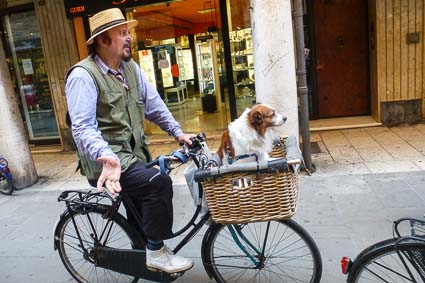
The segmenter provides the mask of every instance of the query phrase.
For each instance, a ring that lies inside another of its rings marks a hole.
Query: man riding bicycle
[[[129,30],[138,24],[137,20],[126,21],[121,11],[117,7],[94,14],[89,20],[91,36],[87,42],[90,52],[89,56],[72,67],[68,72],[66,80],[66,94],[73,136],[78,151],[80,172],[88,178],[89,183],[101,191],[103,186],[112,193],[124,192],[130,196],[143,217],[143,231],[147,238],[146,255],[146,266],[171,273],[189,270],[193,265],[193,261],[173,254],[162,241],[172,237],[173,210],[172,203],[172,179],[167,175],[161,175],[156,168],[146,168],[145,163],[151,160],[143,127],[144,117],[155,123],[180,143],[191,143],[192,134],[185,134],[164,103],[157,91],[150,85],[138,66],[131,58],[131,38]],[[133,219],[129,214],[129,220]]]

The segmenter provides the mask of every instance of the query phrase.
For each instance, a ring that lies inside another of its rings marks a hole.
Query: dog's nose
[[[286,122],[287,118],[288,117],[282,116],[283,123],[284,122]]]

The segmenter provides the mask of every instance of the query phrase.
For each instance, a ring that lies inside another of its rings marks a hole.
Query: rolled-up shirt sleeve
[[[145,105],[145,114],[147,119],[152,122],[156,124],[163,130],[173,137],[177,137],[183,133],[180,125],[175,119],[162,99],[156,89],[151,86],[147,79],[141,71],[137,65],[136,70],[137,68],[139,82],[141,99]]]
[[[96,114],[97,100],[98,96],[96,86],[90,74],[83,67],[77,67],[72,70],[67,79],[65,89],[67,99],[68,109],[72,123],[72,134],[78,150],[92,160],[96,160],[99,156],[112,156],[118,159],[118,158],[108,146],[108,144],[103,138],[98,128],[98,124],[96,118]]]

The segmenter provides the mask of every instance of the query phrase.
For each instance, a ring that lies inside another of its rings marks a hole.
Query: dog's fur
[[[247,108],[240,117],[231,123],[223,134],[221,139],[221,143],[217,153],[222,160],[223,164],[228,164],[229,159],[235,161],[235,157],[245,155],[257,154],[259,160],[264,160],[269,158],[269,151],[271,153],[274,134],[272,128],[283,125],[287,118],[279,114],[272,107],[265,104],[256,104],[250,109]],[[252,157],[247,159],[241,159],[238,161],[253,161]]]

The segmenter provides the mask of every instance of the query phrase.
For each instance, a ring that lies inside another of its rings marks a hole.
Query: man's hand
[[[121,173],[121,167],[120,163],[117,159],[112,156],[102,156],[96,160],[103,163],[103,168],[100,176],[97,183],[97,189],[100,193],[104,184],[109,192],[113,194],[121,191],[121,187],[119,182]]]
[[[192,145],[192,141],[189,139],[197,136],[194,134],[186,134],[184,133],[182,134],[177,137],[176,136],[176,141],[180,144],[187,143],[185,144]]]

